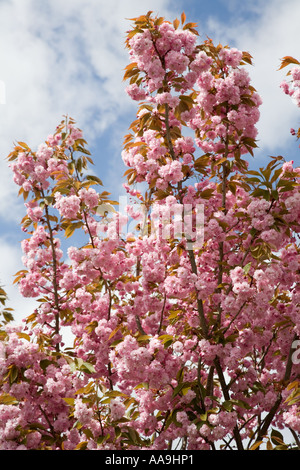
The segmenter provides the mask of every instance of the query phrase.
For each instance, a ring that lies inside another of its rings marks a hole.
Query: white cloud
[[[167,0],[134,0],[129,3],[118,0],[105,1],[101,0],[67,0],[63,2],[56,0],[41,2],[37,0],[11,0],[0,4],[0,60],[1,66],[0,79],[6,82],[7,93],[3,119],[2,137],[11,138],[11,135],[29,139],[35,144],[45,137],[45,133],[50,132],[62,115],[68,113],[83,124],[89,124],[90,134],[94,137],[99,130],[107,129],[130,104],[124,92],[123,71],[128,59],[124,46],[125,35],[130,23],[126,18],[144,13],[149,9],[158,10],[162,13],[166,13]]]
[[[20,270],[25,268],[23,267],[21,260],[22,253],[21,252],[20,245],[9,242],[5,237],[0,237],[0,257],[1,261],[0,270],[0,284],[4,289],[8,295],[8,299],[6,306],[14,309],[13,315],[16,322],[18,322],[33,312],[37,305],[36,300],[29,298],[24,298],[22,297],[16,284],[13,284],[15,274]]]

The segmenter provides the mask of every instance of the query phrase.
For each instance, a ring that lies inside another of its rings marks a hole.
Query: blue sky
[[[300,35],[299,30],[300,0],[245,0],[241,2],[234,0],[171,0],[63,0],[0,0],[0,84],[5,86],[5,96],[0,86],[0,198],[0,281],[6,288],[18,318],[29,314],[34,304],[31,300],[22,300],[12,282],[14,273],[22,268],[20,247],[21,233],[19,223],[24,213],[22,201],[17,199],[18,188],[14,185],[5,158],[17,140],[25,141],[34,149],[52,133],[64,114],[72,116],[84,132],[95,162],[94,172],[103,180],[105,188],[117,199],[122,192],[123,175],[125,168],[121,159],[123,137],[135,116],[136,104],[130,101],[124,91],[123,70],[128,62],[127,52],[124,47],[125,34],[131,23],[126,18],[134,17],[151,10],[171,21],[185,11],[188,21],[197,22],[201,41],[208,36],[215,41],[248,51],[253,55],[254,66],[249,69],[254,85],[262,97],[261,119],[259,125],[259,148],[252,163],[253,168],[266,164],[270,155],[282,154],[289,160],[299,158],[298,142],[288,133],[291,127],[298,128],[299,112],[295,105],[280,91],[279,86],[286,71],[277,71],[282,56],[291,55],[300,58]]]

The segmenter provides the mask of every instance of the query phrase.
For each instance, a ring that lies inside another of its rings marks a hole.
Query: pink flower
[[[40,144],[36,153],[37,161],[41,163],[41,164],[45,164],[47,160],[48,160],[52,157],[53,153],[53,150],[51,146],[50,148],[47,144],[43,143],[44,144]]]
[[[176,183],[182,180],[183,179],[182,166],[180,162],[176,160],[171,162],[170,162],[160,168],[158,172],[161,177],[162,178],[167,181],[171,181],[172,183]]]
[[[221,60],[223,60],[225,64],[234,68],[238,66],[239,65],[242,58],[242,52],[238,50],[235,48],[227,49],[229,48],[223,48],[220,52],[220,56]]]
[[[90,188],[86,189],[87,188],[84,188],[80,189],[78,194],[81,199],[89,209],[92,209],[99,205],[99,196],[95,189],[94,188]]]
[[[290,94],[290,90],[289,85],[285,80],[283,80],[280,85],[280,87],[283,91],[284,93],[288,95]]]
[[[75,401],[74,413],[74,417],[84,426],[89,424],[93,416],[93,410],[87,406],[87,404],[83,402],[81,398],[76,398]]]
[[[204,51],[200,51],[196,56],[192,62],[191,61],[190,68],[191,70],[198,73],[199,74],[208,71],[213,61],[213,59],[207,55]]]
[[[145,69],[149,77],[150,78],[154,79],[157,83],[160,83],[164,76],[165,72],[161,64],[161,62],[158,58],[154,58],[150,63],[145,66]]]
[[[293,165],[294,161],[292,159],[291,161],[285,162],[284,163],[282,166],[282,174],[291,172],[292,173],[294,169]]]
[[[189,63],[189,59],[186,55],[176,51],[171,50],[173,51],[168,52],[165,57],[166,67],[178,73],[178,74],[182,74],[186,69]]]
[[[125,90],[130,97],[132,99],[137,101],[144,100],[147,96],[147,95],[146,91],[134,83],[134,84],[127,86]]]
[[[292,67],[291,71],[290,71],[292,78],[294,82],[296,81],[300,81],[300,67],[298,66],[294,66],[296,67]],[[297,84],[298,86],[298,83]]]
[[[110,404],[111,418],[113,421],[121,419],[123,417],[126,410],[126,408],[124,404],[122,403],[120,399],[116,398],[116,399],[111,400]]]
[[[38,206],[36,201],[33,201],[29,203],[25,203],[25,207],[27,207],[27,213],[33,222],[37,222],[38,221],[42,218],[43,214],[43,210],[42,208]]]
[[[146,53],[150,50],[153,49],[153,44],[151,40],[151,37],[148,31],[144,31],[146,32],[136,34],[131,38],[129,42],[130,46],[135,54],[139,56],[141,56]]]
[[[168,104],[171,108],[175,108],[179,103],[180,99],[176,96],[172,96],[171,93],[165,92],[163,93],[161,93],[157,94],[156,98],[156,102],[159,104]]]
[[[58,209],[62,217],[68,218],[71,219],[75,219],[80,209],[80,205],[81,201],[79,197],[74,195],[68,196],[63,197],[58,191],[56,194],[55,192],[55,199],[56,201],[54,205],[55,208]]]

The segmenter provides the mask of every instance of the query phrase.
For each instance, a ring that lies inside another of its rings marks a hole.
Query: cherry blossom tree
[[[150,13],[134,19],[126,40],[130,61],[125,70],[126,91],[138,104],[137,115],[124,139],[122,159],[127,169],[125,186],[129,201],[124,214],[119,210],[99,178],[88,174],[92,159],[82,132],[71,117],[66,118],[36,151],[19,141],[7,158],[27,212],[21,223],[25,237],[22,243],[24,268],[14,278],[23,296],[37,298],[37,308],[20,326],[12,322],[11,312],[5,306],[5,292],[0,292],[4,307],[1,329],[0,382],[0,449],[99,450],[146,450],[283,449],[298,448],[300,428],[299,400],[299,286],[300,168],[280,156],[271,157],[267,167],[253,171],[246,157],[254,155],[261,98],[251,83],[247,68],[252,62],[250,53],[216,44],[209,38],[199,45],[196,24],[186,22],[185,14],[171,22]],[[282,84],[282,89],[299,103],[299,62],[286,56],[281,67],[295,64],[289,74],[293,80]],[[80,246],[67,242],[78,233],[85,239]],[[64,344],[65,330],[70,331],[74,340],[72,347]],[[285,430],[290,432],[292,439],[286,442]]]

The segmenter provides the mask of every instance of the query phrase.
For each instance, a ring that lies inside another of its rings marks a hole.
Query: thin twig
[[[164,297],[163,306],[161,312],[159,327],[157,333],[158,334],[160,333],[162,326],[163,320],[163,316],[165,308],[166,302],[166,294],[165,292]]]

